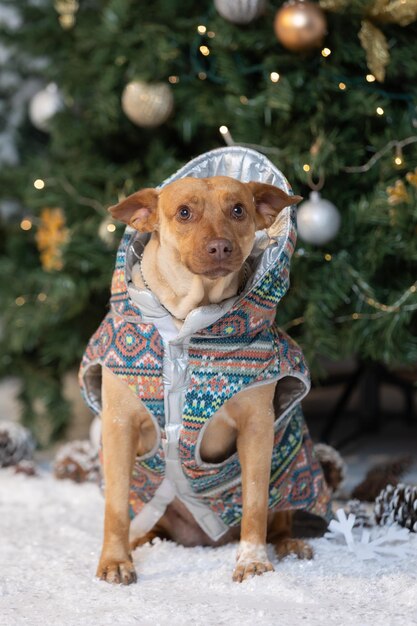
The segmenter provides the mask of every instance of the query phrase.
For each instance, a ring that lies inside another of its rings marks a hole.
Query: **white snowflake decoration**
[[[350,552],[352,552],[361,560],[377,559],[381,560],[385,557],[405,557],[409,554],[410,548],[408,543],[410,533],[408,529],[395,525],[375,529],[371,532],[367,529],[363,529],[361,535],[353,532],[356,516],[350,512],[348,518],[343,509],[338,509],[336,513],[338,520],[332,520],[328,527],[328,532],[324,536],[329,539],[337,539],[344,538]]]

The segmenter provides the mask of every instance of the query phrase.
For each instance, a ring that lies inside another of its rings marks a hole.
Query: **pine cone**
[[[371,468],[366,475],[365,479],[352,490],[352,498],[372,502],[385,487],[390,484],[394,486],[398,484],[401,477],[408,469],[412,462],[411,457],[406,456],[387,463],[379,464]]]
[[[397,486],[389,485],[379,493],[375,501],[375,507],[374,509],[376,521],[379,525],[391,525],[395,522],[413,532],[417,532],[417,486],[398,484]]]
[[[21,461],[15,466],[15,474],[23,474],[27,476],[38,476],[37,468],[34,462],[26,459]]]
[[[314,446],[314,450],[315,454],[318,459],[323,470],[325,480],[328,487],[334,491],[336,491],[346,476],[346,465],[343,459],[337,450],[327,444],[319,443]]]
[[[35,448],[34,441],[29,430],[17,423],[13,422],[0,422],[0,467],[6,467],[15,465],[24,459],[31,459]]]
[[[100,482],[100,466],[98,454],[88,441],[79,441],[75,440],[64,445],[59,449],[55,458],[54,469],[54,474],[57,479],[70,479],[77,483],[88,482]]]
[[[374,524],[372,517],[374,517],[368,511],[366,506],[361,501],[357,499],[353,499],[348,501],[344,509],[347,516],[351,513],[355,515],[355,520],[354,527],[362,528],[367,527],[372,527]]]

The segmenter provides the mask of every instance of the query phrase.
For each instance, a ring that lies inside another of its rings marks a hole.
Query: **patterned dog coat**
[[[239,525],[242,515],[241,471],[237,452],[221,463],[208,463],[201,459],[200,448],[205,429],[213,416],[225,402],[243,389],[276,381],[277,411],[269,490],[269,507],[272,511],[302,509],[326,517],[328,512],[329,494],[302,415],[300,401],[309,390],[309,377],[301,349],[275,323],[277,305],[288,289],[290,259],[295,245],[295,211],[288,207],[281,212],[272,230],[257,233],[254,247],[248,262],[251,276],[240,294],[221,303],[197,308],[188,315],[180,331],[176,329],[170,314],[148,289],[136,289],[131,280],[132,267],[139,259],[149,236],[128,228],[120,244],[112,282],[110,311],[90,341],[81,365],[80,382],[86,400],[95,413],[100,413],[100,396],[101,368],[106,367],[125,381],[126,385],[147,407],[156,429],[157,439],[154,449],[144,456],[136,459],[131,483],[130,512],[136,534],[144,534],[153,527],[174,497],[178,497],[187,507],[201,527],[213,540],[217,540],[232,526]],[[211,167],[218,174],[233,176],[244,181],[261,180],[289,190],[288,183],[270,162],[256,152],[239,148],[224,148],[198,157],[165,183],[186,176],[207,177]],[[266,167],[270,175],[265,181]]]

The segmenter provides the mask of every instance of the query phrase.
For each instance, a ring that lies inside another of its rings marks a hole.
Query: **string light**
[[[224,140],[227,146],[228,144],[229,146],[234,145],[234,142],[232,137],[227,126],[223,125],[219,127],[219,131],[223,137]]]
[[[340,90],[346,90],[346,84],[342,82],[340,82],[339,85],[338,84]]]
[[[198,74],[198,78],[201,80],[205,80],[207,78],[207,74],[204,72],[199,72]]]
[[[369,312],[363,313],[356,312],[334,318],[334,322],[338,323],[342,323],[354,320],[365,319],[367,320],[378,319],[384,316],[402,311],[413,311],[417,310],[417,303],[413,304],[405,304],[408,298],[417,292],[417,280],[406,290],[402,294],[392,305],[385,304],[378,301],[372,296],[372,288],[362,279],[360,275],[355,269],[348,265],[347,270],[357,282],[351,286],[355,294],[364,302],[374,309],[374,313]],[[283,326],[284,330],[297,326],[305,322],[305,317],[299,317],[292,320]],[[323,256],[327,262],[332,260],[332,255],[328,253]],[[309,256],[303,249],[303,254],[297,254],[297,256]]]
[[[239,146],[254,149],[264,154],[272,154],[280,156],[282,155],[282,150],[274,147],[268,147],[261,145],[243,142],[236,144],[230,132],[226,126],[222,126],[218,129],[222,135],[226,145],[230,146],[239,145]]]
[[[379,302],[372,296],[372,289],[361,277],[356,270],[348,266],[348,270],[352,276],[357,281],[357,285],[353,285],[353,289],[357,295],[369,305],[369,306],[385,313],[399,312],[400,308],[412,294],[416,292],[417,288],[417,281],[412,284],[392,305],[387,305]],[[407,309],[412,310],[417,309],[417,304],[415,305],[408,305]]]
[[[99,215],[104,216],[102,215],[108,216],[108,213],[106,207],[95,199],[84,196],[79,195],[75,187],[64,177],[61,177],[56,179],[52,178],[48,178],[48,186],[58,185],[71,197],[79,204],[85,206],[89,207],[95,210]]]
[[[241,97],[240,95],[240,99],[239,97],[241,103],[244,104],[248,104],[248,98],[246,96],[242,95]]]
[[[347,166],[342,168],[342,171],[349,173],[358,173],[365,172],[371,169],[380,158],[388,151],[395,147],[399,149],[417,142],[417,136],[410,136],[401,141],[395,140],[390,141],[386,146],[376,153],[364,164],[360,166]],[[227,145],[239,145],[243,147],[253,148],[264,154],[270,154],[281,155],[282,151],[280,149],[268,146],[243,142],[235,143],[229,131],[227,129],[227,135],[228,141],[226,141]],[[311,169],[310,165],[306,163],[302,167],[305,172],[309,172]]]
[[[173,76],[169,76],[168,81],[172,84],[177,84],[180,80],[178,76],[177,76],[171,75]]]
[[[209,48],[205,45],[201,45],[199,48],[200,52],[205,56],[207,56],[211,53],[210,52]]]
[[[279,81],[280,77],[279,73],[275,72],[271,72],[270,75],[270,79],[273,83],[277,83]]]
[[[29,231],[32,227],[32,223],[31,220],[27,219],[23,219],[20,224],[21,229],[25,231]]]
[[[375,76],[372,74],[367,74],[366,77],[366,81],[370,83],[375,82],[376,80]]]
[[[20,296],[15,299],[15,304],[20,307],[21,306],[23,306],[26,302],[25,298],[22,296]]]
[[[112,223],[109,223],[106,227],[107,231],[111,233],[115,232],[116,230],[116,225]]]
[[[397,144],[395,153],[394,162],[396,166],[402,166],[404,162],[401,146]]]
[[[209,31],[208,30],[207,35],[210,38],[214,38],[216,35],[217,34],[213,31]]]
[[[38,294],[37,299],[41,302],[45,302],[47,299],[47,294],[46,294],[42,292]]]
[[[207,30],[206,26],[202,25],[198,25],[200,26],[197,26],[197,31],[200,35],[204,35],[205,34]]]
[[[33,184],[36,189],[40,190],[44,188],[45,187],[45,183],[44,180],[40,179],[36,179]]]
[[[386,146],[377,152],[364,164],[360,166],[350,166],[343,168],[344,171],[350,173],[359,173],[369,171],[382,156],[393,148],[396,148],[396,150],[402,150],[402,148],[406,146],[417,142],[417,136],[411,136],[400,141],[396,140],[390,141]]]
[[[330,49],[326,47],[327,48],[322,49],[321,53],[323,57],[327,57],[331,54],[331,50]]]
[[[384,115],[384,109],[381,107],[377,107],[376,109],[376,113],[381,116]]]

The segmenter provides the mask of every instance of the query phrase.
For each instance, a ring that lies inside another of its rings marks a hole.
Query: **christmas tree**
[[[227,143],[248,144],[265,153],[286,175],[296,191],[307,199],[311,189],[322,194],[299,208],[300,236],[292,267],[292,288],[279,309],[279,321],[301,344],[315,374],[318,355],[336,358],[352,355],[393,366],[413,364],[417,359],[417,230],[417,110],[417,10],[415,0],[323,0],[319,3],[252,0],[180,1],[100,0],[1,1],[0,21],[2,123],[0,235],[0,376],[14,374],[22,378],[27,421],[37,419],[39,400],[52,425],[52,436],[60,433],[69,416],[61,391],[63,374],[77,366],[88,339],[105,313],[114,259],[122,227],[112,222],[105,208],[138,189],[157,185],[192,157]]]

